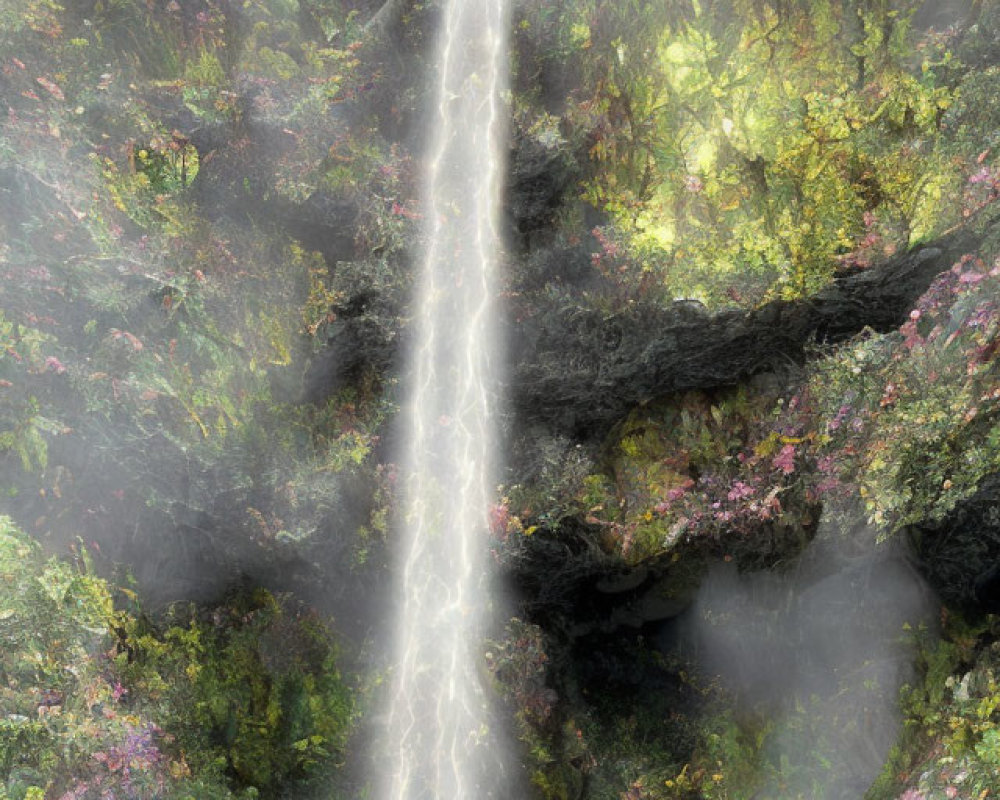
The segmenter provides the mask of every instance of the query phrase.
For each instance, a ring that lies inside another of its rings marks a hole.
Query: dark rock
[[[360,217],[360,209],[354,200],[322,191],[316,191],[303,202],[297,203],[284,199],[268,201],[261,206],[267,215],[277,221],[307,249],[322,253],[327,263],[333,265],[338,261],[352,259],[356,253],[354,244]]]
[[[944,602],[954,607],[973,612],[1000,613],[1000,472],[984,477],[975,493],[964,501],[944,520],[912,526],[907,532],[913,544],[921,571]]]
[[[553,285],[571,288],[577,293],[588,290],[600,291],[608,288],[605,279],[593,268],[591,260],[591,250],[581,244],[569,246],[556,245],[552,247],[536,248],[525,255],[515,263],[512,284],[516,291],[530,293],[537,292]]]
[[[594,634],[613,634],[618,631],[639,629],[651,622],[659,622],[677,616],[691,604],[705,565],[705,549],[699,544],[684,543],[660,558],[629,566],[600,548],[600,528],[573,518],[565,518],[554,529],[542,529],[526,539],[524,552],[508,567],[507,579],[515,591],[522,614],[550,633],[557,632],[571,641]]]
[[[974,597],[980,608],[985,612],[995,614],[1000,613],[1000,558],[996,563],[975,579],[974,586]]]
[[[326,348],[313,361],[306,379],[306,397],[309,401],[318,403],[343,388],[354,383],[368,371],[378,374],[388,374],[397,351],[392,329],[376,316],[362,313],[356,316],[342,316],[326,327]]]
[[[329,265],[355,256],[354,242],[360,219],[360,209],[354,199],[317,190],[301,203],[279,195],[274,191],[274,177],[269,168],[283,151],[279,142],[271,146],[261,145],[271,137],[263,136],[252,141],[245,140],[225,149],[206,152],[199,146],[197,137],[191,139],[202,157],[200,168],[191,186],[191,196],[204,209],[206,216],[213,219],[224,216],[258,225],[272,225],[299,240],[306,249],[321,252]]]
[[[648,575],[648,569],[641,565],[639,567],[600,579],[595,584],[595,589],[599,592],[606,594],[617,594],[630,591],[635,589],[644,583]]]
[[[809,344],[841,342],[867,327],[881,333],[902,325],[906,314],[934,278],[977,244],[975,236],[961,231],[894,257],[879,267],[843,275],[814,297],[793,301],[776,301],[753,311],[726,310],[712,315],[686,302],[663,306],[643,302],[614,313],[568,303],[559,307],[542,309],[516,327],[511,351],[518,355],[511,379],[512,406],[520,421],[536,421],[579,440],[599,440],[632,408],[654,398],[683,391],[733,386],[757,374],[804,362]]]
[[[549,142],[521,133],[516,139],[510,155],[505,204],[506,213],[513,238],[524,248],[537,242],[538,237],[552,227],[552,223],[569,189],[578,180],[578,171],[567,150],[556,141]]]
[[[405,304],[404,294],[408,291],[407,264],[379,260],[375,261],[338,261],[332,270],[331,288],[344,298],[331,307],[331,320],[318,329],[316,339],[326,345],[313,358],[306,375],[305,393],[308,401],[320,403],[333,393],[367,375],[376,376],[399,374],[398,359],[406,332],[400,316]]]

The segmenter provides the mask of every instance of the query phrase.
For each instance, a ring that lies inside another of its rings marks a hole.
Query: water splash
[[[500,355],[495,296],[499,246],[498,217],[504,149],[502,96],[506,73],[506,3],[496,0],[447,0],[443,12],[436,117],[425,178],[426,251],[414,305],[414,338],[406,425],[405,484],[402,516],[399,603],[387,738],[389,745],[380,800],[469,800],[503,796],[501,747],[491,730],[480,648],[489,625],[487,511],[493,498],[498,442],[496,426]]]

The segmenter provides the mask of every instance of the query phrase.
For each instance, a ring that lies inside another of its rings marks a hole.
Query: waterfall
[[[494,498],[499,444],[496,422],[501,352],[496,306],[499,246],[498,214],[503,172],[507,18],[504,0],[445,0],[439,40],[435,114],[424,178],[425,250],[414,301],[402,463],[405,483],[398,529],[398,604],[386,739],[388,744],[378,800],[477,800],[502,796],[502,746],[491,726],[481,649],[492,616],[488,581],[488,509]]]

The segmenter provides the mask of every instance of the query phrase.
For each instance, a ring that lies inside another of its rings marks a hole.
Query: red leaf
[[[52,95],[52,96],[61,101],[65,101],[65,95],[59,86],[52,81],[44,77],[37,77],[36,81]]]

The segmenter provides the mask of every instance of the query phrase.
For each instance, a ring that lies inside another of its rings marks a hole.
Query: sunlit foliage
[[[824,285],[867,239],[879,238],[877,257],[927,238],[957,220],[955,205],[975,151],[955,147],[949,114],[961,100],[960,79],[965,69],[950,37],[912,26],[918,3],[857,3],[847,0],[810,3],[693,2],[668,4],[600,2],[557,4],[523,14],[523,37],[537,36],[552,48],[521,67],[554,76],[576,69],[570,96],[559,109],[561,132],[591,165],[582,195],[609,216],[636,255],[625,281],[657,296],[692,296],[713,303],[753,304],[770,295],[805,295]]]

